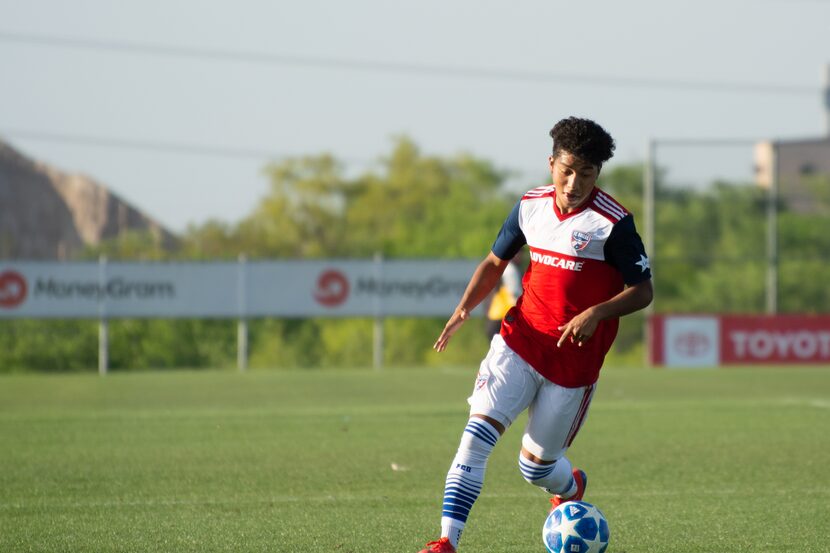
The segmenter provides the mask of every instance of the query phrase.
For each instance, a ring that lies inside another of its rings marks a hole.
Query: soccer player
[[[501,435],[526,408],[529,414],[518,459],[519,471],[528,482],[550,493],[553,508],[566,501],[582,499],[588,481],[584,471],[573,468],[565,454],[586,418],[602,363],[617,333],[619,317],[647,307],[653,296],[649,261],[629,211],[595,185],[603,164],[613,156],[614,140],[601,126],[590,120],[572,117],[559,121],[550,132],[554,147],[549,160],[552,184],[530,190],[519,200],[505,221],[487,257],[477,267],[461,299],[433,347],[439,352],[444,351],[453,335],[469,317],[469,313],[493,290],[510,260],[527,244],[530,264],[523,278],[524,290],[516,305],[505,314],[499,335],[493,337],[489,351],[482,362],[469,400],[470,416],[446,478],[441,523],[441,539],[429,543],[420,553],[454,553],[471,509],[481,491],[488,458]]]

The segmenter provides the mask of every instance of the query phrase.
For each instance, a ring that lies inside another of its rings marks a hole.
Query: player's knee
[[[456,458],[462,464],[476,467],[486,465],[487,460],[500,436],[498,430],[485,421],[475,418],[471,418],[463,432]]]
[[[554,471],[556,467],[556,462],[548,463],[538,463],[527,458],[520,453],[518,459],[518,464],[520,472],[527,482],[534,485],[545,487]]]

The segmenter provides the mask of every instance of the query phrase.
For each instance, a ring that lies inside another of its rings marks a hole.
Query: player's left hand
[[[557,344],[559,348],[567,339],[581,347],[595,332],[600,320],[593,308],[589,308],[578,315],[566,324],[557,328],[563,332]]]

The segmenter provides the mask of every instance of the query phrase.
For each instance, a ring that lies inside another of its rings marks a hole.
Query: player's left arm
[[[592,306],[576,316],[565,325],[558,327],[563,332],[557,344],[560,347],[568,337],[580,345],[592,336],[600,322],[607,319],[618,318],[640,310],[649,305],[653,298],[653,288],[651,279],[649,279],[627,287],[621,292],[605,302]]]
[[[610,299],[587,309],[559,328],[562,334],[558,342],[559,347],[568,337],[580,345],[591,337],[601,321],[620,317],[641,310],[650,304],[653,299],[653,288],[650,267],[641,239],[638,235],[631,215],[627,215],[616,224],[605,245],[605,257],[608,262],[620,271],[626,286],[624,290]]]

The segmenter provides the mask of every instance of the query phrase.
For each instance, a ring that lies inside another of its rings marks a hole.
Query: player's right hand
[[[470,315],[466,309],[462,307],[458,307],[448,321],[433,347],[437,352],[441,352],[445,350],[449,341],[452,336]]]

